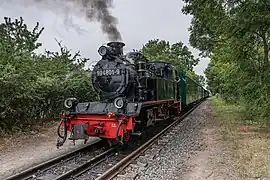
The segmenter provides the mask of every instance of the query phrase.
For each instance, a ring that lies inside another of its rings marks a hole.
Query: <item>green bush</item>
[[[32,125],[45,120],[51,120],[57,118],[63,107],[63,102],[65,98],[73,96],[77,98],[81,101],[90,101],[97,100],[96,95],[91,83],[91,73],[83,68],[88,59],[83,59],[79,58],[79,53],[72,55],[69,50],[58,43],[60,48],[60,52],[53,52],[47,51],[43,54],[37,54],[33,52],[43,44],[37,42],[38,38],[44,29],[39,30],[38,25],[32,30],[27,29],[23,19],[16,19],[13,23],[10,18],[5,18],[5,22],[0,25],[0,133],[8,133],[16,131],[21,131],[26,129]]]

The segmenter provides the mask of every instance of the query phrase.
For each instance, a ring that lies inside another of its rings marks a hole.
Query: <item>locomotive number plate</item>
[[[103,70],[97,70],[97,76],[102,76],[113,75],[117,75],[115,76],[120,75],[121,72],[120,69],[105,69]]]

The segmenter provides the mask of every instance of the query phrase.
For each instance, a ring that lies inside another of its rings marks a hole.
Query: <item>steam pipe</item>
[[[122,143],[119,139],[118,136],[120,128],[120,126],[123,124],[123,120],[119,120],[118,126],[116,132],[116,141]]]
[[[59,125],[58,128],[57,132],[59,137],[63,140],[59,140],[58,138],[58,141],[56,147],[57,145],[57,149],[64,144],[67,138],[67,129],[66,120],[62,119],[62,120]],[[63,122],[64,124],[64,134],[63,137],[60,133],[60,127]]]

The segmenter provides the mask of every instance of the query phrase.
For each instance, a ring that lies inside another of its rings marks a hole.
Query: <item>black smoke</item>
[[[109,9],[113,7],[113,1],[111,0],[74,0],[72,1],[77,3],[82,2],[82,4],[81,5],[86,8],[86,15],[89,20],[94,20],[94,19],[100,22],[101,22],[101,28],[103,32],[107,34],[109,39],[112,40],[122,40],[121,34],[120,33],[117,28],[117,19],[110,14]]]
[[[118,40],[122,40],[121,34],[120,33],[117,28],[117,22],[118,24],[117,18],[111,15],[110,11],[108,10],[113,7],[113,0],[62,0],[60,1],[67,2],[71,2],[78,6],[81,10],[83,10],[85,14],[87,19],[91,21],[95,20],[101,23],[101,27],[102,31],[108,35],[109,40],[113,40],[114,41]],[[39,2],[42,0],[38,0]]]
[[[68,9],[68,10],[73,12],[77,14],[81,14],[83,13],[86,19],[90,21],[97,21],[101,23],[101,30],[107,35],[109,40],[112,41],[121,41],[122,39],[121,35],[118,29],[117,30],[117,25],[118,21],[116,17],[112,16],[109,10],[111,8],[113,8],[113,0],[24,0],[24,2],[28,5],[33,5],[37,4],[44,5],[46,5],[41,7],[45,7],[49,10],[51,10],[55,11],[55,9],[59,8],[65,11]],[[10,3],[13,0],[9,0]]]

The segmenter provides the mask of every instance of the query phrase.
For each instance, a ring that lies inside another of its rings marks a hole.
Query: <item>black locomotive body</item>
[[[163,62],[150,62],[139,52],[130,52],[123,56],[123,48],[124,44],[119,42],[108,43],[108,47],[102,46],[99,51],[103,58],[94,66],[92,73],[92,81],[94,88],[100,93],[100,102],[111,103],[117,98],[123,98],[124,103],[135,102],[141,102],[162,100],[169,99],[179,99],[179,94],[177,94],[177,72],[171,64]]]
[[[120,42],[110,42],[105,46],[101,46],[98,51],[102,58],[94,67],[92,73],[92,80],[93,86],[100,96],[100,101],[96,102],[85,102],[79,103],[73,99],[66,99],[65,106],[69,109],[69,113],[62,116],[70,120],[65,122],[68,130],[71,131],[72,137],[69,139],[85,139],[90,136],[95,136],[106,139],[121,141],[128,141],[130,136],[150,125],[154,125],[156,121],[166,119],[171,115],[178,115],[181,110],[181,102],[180,102],[178,73],[172,64],[164,62],[156,62],[150,61],[139,52],[130,52],[124,55],[123,52],[124,43]]]

